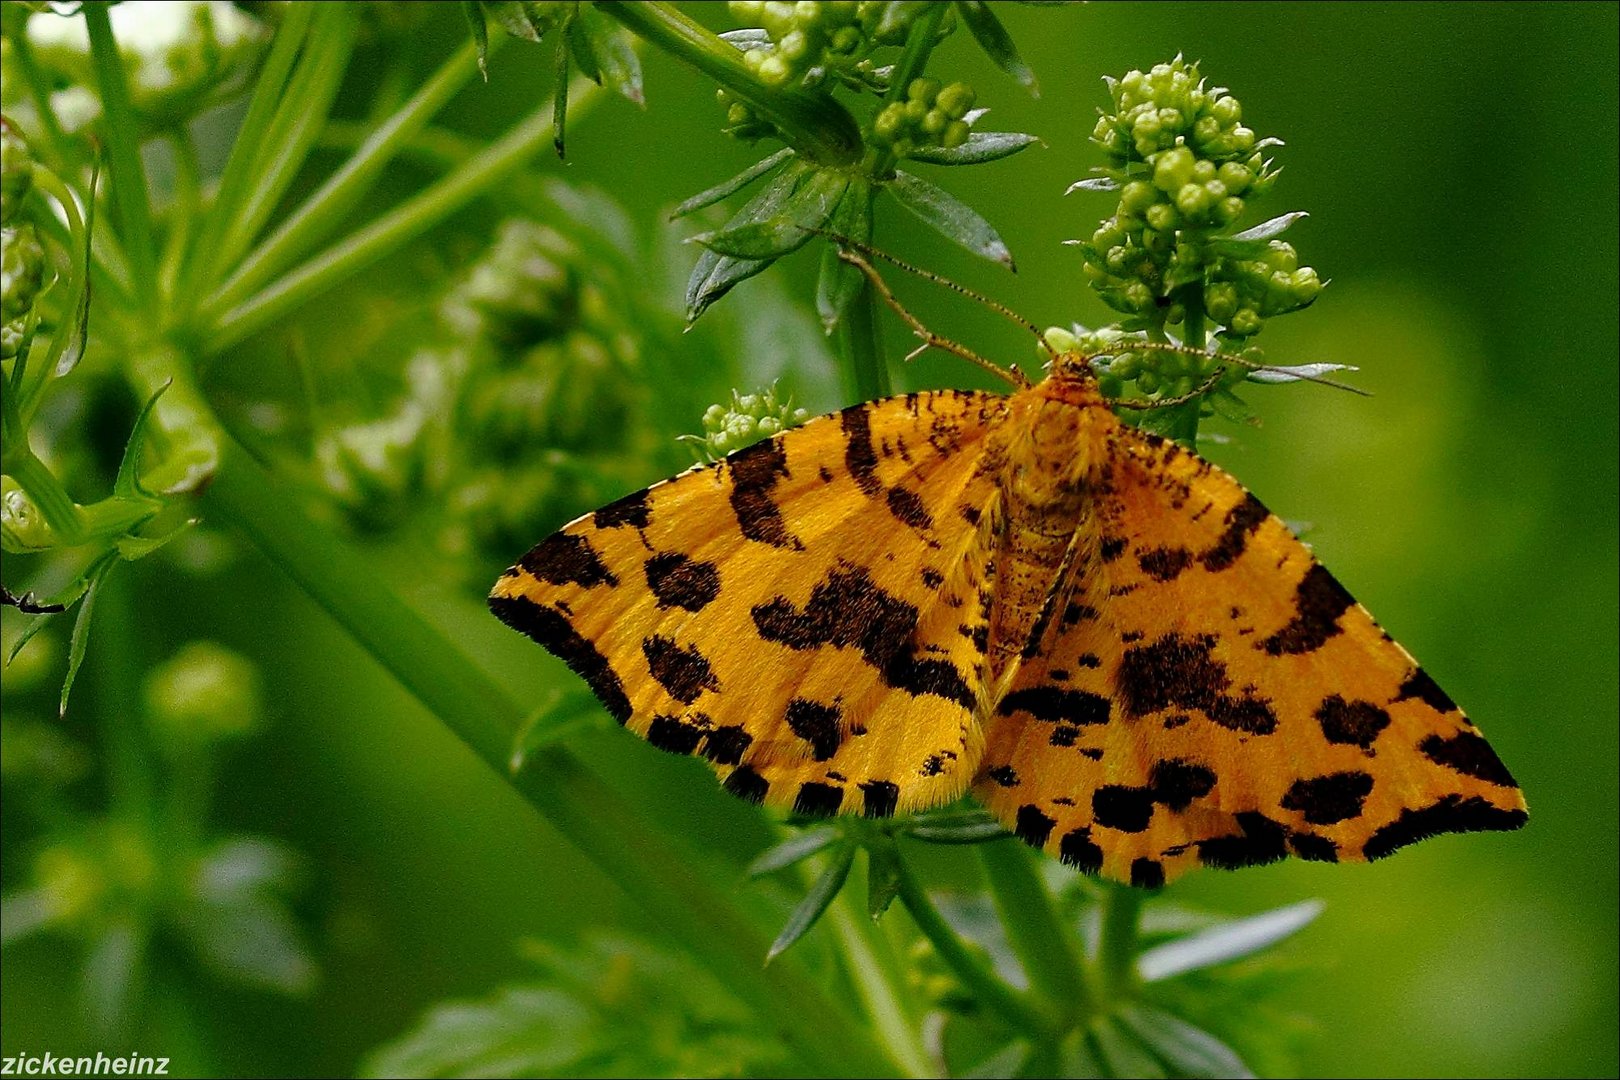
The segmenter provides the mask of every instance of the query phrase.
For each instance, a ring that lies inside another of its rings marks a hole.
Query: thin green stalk
[[[243,123],[238,130],[192,258],[187,261],[176,296],[182,298],[195,295],[216,277],[218,249],[230,218],[241,205],[251,179],[252,171],[282,96],[285,85],[320,4],[296,3],[287,5],[252,93]]]
[[[19,448],[5,459],[4,470],[29,496],[51,530],[62,543],[69,546],[79,543],[84,534],[84,520],[80,509],[58,480],[24,442]]]
[[[857,401],[868,401],[889,396],[893,393],[876,313],[877,298],[869,282],[863,282],[861,289],[851,303],[839,325],[838,346]]]
[[[906,43],[901,56],[895,64],[885,96],[887,102],[900,102],[906,99],[911,82],[923,72],[936,42],[939,27],[947,6],[937,3],[915,20],[908,31]],[[873,145],[867,149],[863,167],[868,176],[879,178],[891,175],[896,158],[892,147]]]
[[[202,324],[198,332],[201,345],[212,353],[222,352],[417,237],[490,189],[549,143],[552,126],[549,104],[530,114],[501,139],[422,192],[308,261],[219,317],[215,325]],[[582,78],[570,90],[575,115],[600,97],[601,87]]]
[[[939,1076],[939,1071],[922,1043],[918,1020],[908,1006],[903,974],[892,947],[881,927],[869,916],[865,908],[866,882],[852,878],[828,912],[842,949],[846,968],[860,998],[880,1037],[907,1077],[922,1078]]]
[[[68,173],[67,140],[50,98],[50,83],[38,66],[24,25],[8,42],[19,73],[30,90],[45,137],[44,146],[32,148],[38,151],[44,151],[41,155],[51,172]]]
[[[1134,992],[1137,985],[1136,966],[1141,912],[1145,894],[1134,887],[1111,883],[1104,897],[1098,947],[1097,966],[1110,998],[1124,997]]]
[[[374,566],[309,519],[297,501],[240,448],[229,442],[218,473],[202,497],[204,508],[236,527],[416,697],[632,897],[643,903],[662,928],[760,1009],[813,1069],[832,1076],[888,1075],[896,1066],[791,958],[764,968],[766,939],[725,893],[710,885],[701,871],[705,858],[652,828],[639,813],[559,745],[539,750],[515,778],[507,771],[513,735],[524,715],[523,707],[451,641],[375,579]]]
[[[976,998],[1010,1027],[1035,1039],[1053,1038],[1054,1024],[1038,1005],[1006,984],[968,950],[931,901],[906,862],[900,862],[900,882],[899,897],[921,932],[933,945],[941,959]]]
[[[133,688],[138,692],[146,666],[138,655],[140,636],[135,629],[136,605],[131,602],[128,575],[116,567],[98,583],[93,637],[97,688],[105,711],[112,720],[97,727],[105,741],[109,804],[115,814],[148,830],[156,824],[157,799],[152,754],[143,723],[143,709],[128,702]]]
[[[258,235],[308,157],[319,136],[348,68],[360,25],[349,4],[326,5],[312,28],[311,41],[288,87],[287,95],[271,124],[253,170],[253,176],[214,254],[214,266],[223,274],[236,265]]]
[[[135,295],[148,309],[155,307],[157,292],[156,268],[157,259],[148,187],[136,134],[139,124],[132,101],[127,74],[110,25],[108,6],[103,3],[86,3],[83,8],[103,113],[102,134],[107,151],[114,205]]]
[[[370,190],[381,171],[418,136],[422,129],[477,72],[477,49],[470,43],[459,50],[394,114],[372,129],[353,155],[309,198],[243,260],[229,279],[204,302],[202,319],[206,320],[210,313],[229,309],[308,249],[326,237],[334,225]],[[505,38],[499,35],[490,44],[493,52]]]
[[[1066,1020],[1086,1016],[1095,1006],[1094,994],[1087,984],[1083,959],[1075,946],[1073,932],[1059,920],[1050,895],[1041,879],[1029,851],[1021,844],[994,842],[977,845],[1000,919],[1008,934],[1009,941],[1029,977],[1032,989]]]
[[[777,127],[787,142],[806,158],[827,165],[852,165],[860,158],[862,142],[858,126],[848,112],[828,95],[766,84],[741,61],[741,52],[667,2],[614,2],[601,0],[595,6],[653,45],[688,64],[725,87]]]

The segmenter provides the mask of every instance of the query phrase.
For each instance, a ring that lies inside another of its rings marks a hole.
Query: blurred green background
[[[1100,159],[1087,142],[1107,76],[1184,54],[1243,100],[1246,124],[1287,141],[1269,211],[1309,210],[1289,238],[1332,285],[1309,312],[1277,321],[1262,342],[1274,361],[1355,363],[1369,399],[1309,387],[1257,388],[1248,397],[1266,421],[1258,430],[1213,423],[1203,448],[1289,521],[1307,521],[1316,553],[1477,720],[1528,795],[1531,824],[1517,834],[1439,837],[1372,867],[1289,863],[1235,874],[1197,872],[1172,890],[1179,900],[1237,913],[1320,896],[1327,912],[1294,946],[1310,967],[1290,1002],[1315,1020],[1300,1066],[1307,1076],[1615,1076],[1617,1069],[1617,418],[1617,8],[1611,4],[1102,4],[1053,9],[998,5],[1043,91],[1032,101],[958,35],[930,68],[972,81],[991,112],[981,129],[1033,131],[1047,144],[996,165],[929,174],[990,217],[1018,258],[1016,277],[976,262],[892,211],[879,219],[885,248],[996,295],[1041,324],[1108,321],[1060,240],[1089,234],[1109,197],[1062,192]],[[151,1015],[182,1066],[233,1074],[344,1073],[446,996],[480,996],[529,971],[513,947],[525,935],[565,941],[587,927],[648,926],[638,909],[458,744],[276,572],[245,550],[213,577],[141,563],[102,613],[147,665],[198,635],[222,641],[260,663],[271,723],[228,758],[216,797],[219,827],[276,836],[308,857],[301,916],[321,972],[313,992],[293,1000],[212,985],[158,984]],[[647,111],[604,98],[570,132],[568,163],[538,157],[532,169],[612,193],[653,251],[673,203],[740,170],[759,155],[720,136],[712,86],[664,57],[646,56]],[[466,213],[442,230],[445,252],[406,252],[303,319],[310,354],[341,357],[354,335],[403,361],[410,343],[389,340],[388,319],[409,326],[436,298],[423,290],[486,240],[492,218]],[[767,841],[756,813],[721,794],[700,766],[660,754],[616,731],[587,730],[574,745],[616,783],[653,785],[667,800],[669,824],[742,858]],[[8,945],[3,974],[4,1053],[76,1047],[77,952],[58,939]],[[439,572],[406,539],[377,552],[384,574],[411,583],[410,598],[506,676],[536,679],[533,647],[492,625],[471,593],[435,583]],[[768,380],[789,348],[800,402],[817,411],[846,403],[808,324],[737,342],[762,375],[699,367],[688,373],[694,401],[718,401],[736,378]],[[513,43],[451,108],[446,122],[476,137],[497,132],[546,93],[548,56]],[[990,356],[1033,362],[1022,333],[922,283],[897,284],[925,322]],[[269,333],[239,352],[217,383],[238,399],[284,391],[286,339]],[[74,708],[90,727],[124,713],[131,688],[96,674],[96,642]],[[456,6],[443,5],[407,39],[423,73],[465,38]],[[751,285],[783,294],[809,319],[816,262],[802,253]],[[984,384],[979,373],[931,356],[897,377],[910,387]],[[714,309],[718,334],[746,335],[750,284]],[[5,880],[22,877],[28,857],[7,817]],[[671,434],[698,429],[700,408],[658,419]],[[652,480],[681,459],[661,449],[636,477]],[[357,96],[377,55],[362,51],[349,79]],[[932,860],[941,882],[977,873]],[[424,179],[403,169],[390,183],[404,193]],[[908,346],[891,325],[892,354]]]

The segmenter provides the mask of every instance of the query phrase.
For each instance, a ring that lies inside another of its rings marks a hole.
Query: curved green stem
[[[1055,1024],[1036,1004],[1001,980],[977,957],[968,950],[931,901],[906,862],[900,862],[900,899],[923,935],[931,942],[941,959],[984,1006],[1013,1029],[1037,1039],[1054,1038]]]
[[[842,949],[845,965],[873,1025],[906,1077],[925,1078],[940,1075],[921,1040],[918,1021],[908,1006],[903,975],[892,946],[879,924],[867,915],[864,900],[867,891],[864,879],[853,875],[828,913]]]
[[[827,165],[853,165],[860,157],[863,148],[859,128],[849,113],[830,96],[766,84],[743,63],[740,52],[667,2],[614,2],[599,0],[596,7],[654,46],[683,61],[721,84],[773,124],[799,153],[809,159]]]
[[[1019,844],[995,842],[976,845],[991,888],[993,900],[1012,947],[1029,975],[1032,991],[1041,996],[1064,1020],[1086,1016],[1095,1006],[1095,996],[1087,981],[1083,960],[1075,946],[1074,933],[1060,921],[1028,849]]]
[[[138,127],[125,68],[111,29],[107,4],[86,3],[83,8],[103,113],[102,134],[106,145],[111,176],[112,200],[117,213],[121,239],[130,262],[130,275],[134,293],[149,309],[155,304],[157,253],[154,242],[148,187],[136,134]]]
[[[762,1012],[816,1072],[844,1076],[889,1075],[896,1066],[790,957],[763,968],[767,941],[727,895],[709,884],[701,870],[706,859],[659,831],[564,748],[553,745],[536,752],[516,777],[507,770],[514,736],[525,709],[447,637],[375,579],[375,569],[362,556],[310,520],[296,500],[239,447],[227,441],[218,474],[203,496],[203,507],[236,527],[400,682],[628,894],[648,907],[661,927]]]
[[[1145,894],[1134,887],[1110,883],[1103,902],[1097,964],[1104,984],[1112,1000],[1133,994],[1138,984],[1136,969],[1141,912]]]

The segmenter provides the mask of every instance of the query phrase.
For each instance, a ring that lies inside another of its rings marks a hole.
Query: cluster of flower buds
[[[896,156],[903,156],[921,147],[955,148],[967,142],[970,132],[969,114],[976,99],[975,91],[966,83],[958,82],[942,86],[939,80],[923,77],[914,79],[908,86],[906,100],[888,103],[873,119],[871,136],[872,143],[890,147]]]
[[[0,359],[12,359],[20,348],[28,319],[43,284],[45,253],[34,223],[18,213],[33,184],[35,166],[26,142],[7,124],[0,124]]]
[[[802,423],[810,417],[807,410],[793,406],[791,396],[779,397],[775,384],[758,393],[740,394],[733,390],[731,404],[716,403],[707,409],[702,418],[703,436],[682,436],[708,461],[716,461],[728,454]]]
[[[1080,247],[1086,257],[1086,277],[1106,302],[1142,326],[1180,323],[1185,316],[1186,286],[1199,287],[1206,313],[1235,337],[1253,336],[1268,318],[1312,303],[1323,285],[1313,269],[1298,266],[1293,247],[1273,239],[1249,240],[1232,233],[1250,202],[1269,193],[1279,175],[1263,152],[1280,141],[1260,138],[1242,123],[1242,104],[1223,88],[1208,88],[1195,66],[1180,59],[1109,81],[1114,108],[1100,117],[1091,138],[1110,156],[1104,178],[1081,185],[1118,189],[1119,207]]]

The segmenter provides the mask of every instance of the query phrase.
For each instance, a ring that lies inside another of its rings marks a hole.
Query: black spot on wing
[[[1217,542],[1200,556],[1200,560],[1206,569],[1213,572],[1221,571],[1231,566],[1244,552],[1249,536],[1256,531],[1269,515],[1267,509],[1251,494],[1246,493],[1244,500],[1227,512],[1225,519],[1225,530]]]
[[[826,817],[836,814],[843,800],[844,790],[838,786],[814,782],[806,782],[801,785],[797,794],[793,808],[795,813],[806,816]]]
[[[932,519],[925,506],[921,497],[915,492],[897,485],[888,489],[886,500],[891,513],[899,520],[914,529],[924,531],[931,529],[933,524]]]
[[[870,404],[860,404],[844,409],[840,415],[840,422],[846,438],[845,462],[846,467],[860,489],[869,496],[875,497],[882,493],[884,486],[876,475],[877,456],[873,443],[870,424]]]
[[[1206,796],[1214,788],[1217,778],[1212,770],[1195,762],[1179,759],[1167,759],[1155,763],[1150,772],[1149,786],[1152,791],[1154,800],[1176,811],[1183,811],[1193,800]]]
[[[825,761],[834,756],[843,739],[840,729],[841,710],[836,706],[800,698],[796,698],[789,702],[785,716],[786,722],[795,735],[811,745],[813,757],[817,761]]]
[[[743,764],[731,772],[723,783],[723,787],[732,794],[749,802],[761,803],[767,795],[770,785],[768,781],[751,767]]]
[[[1442,714],[1456,711],[1458,707],[1454,702],[1423,669],[1418,668],[1402,683],[1395,701],[1419,699]]]
[[[1118,558],[1124,551],[1127,545],[1126,539],[1122,537],[1108,536],[1101,539],[1099,546],[1099,556],[1104,563],[1111,562]]]
[[[713,563],[693,560],[680,552],[669,552],[656,555],[647,560],[644,568],[648,583],[661,608],[678,607],[695,612],[701,610],[719,596],[720,582],[718,571]]]
[[[1241,833],[1213,838],[1197,842],[1200,861],[1205,865],[1225,869],[1233,869],[1266,864],[1284,858],[1287,854],[1288,829],[1256,811],[1236,813],[1235,818]]]
[[[654,717],[647,732],[647,741],[656,748],[678,754],[690,755],[695,752],[705,733],[704,727],[684,722],[679,716],[661,714]]]
[[[1043,847],[1056,824],[1056,820],[1041,811],[1036,805],[1026,804],[1018,809],[1015,821],[1015,832],[1018,837],[1034,847]]]
[[[1046,685],[1025,688],[1006,694],[996,711],[1001,715],[1011,715],[1021,710],[1027,712],[1036,720],[1047,722],[1065,722],[1077,725],[1105,724],[1109,721],[1110,704],[1107,698],[1091,692]]]
[[[1374,786],[1374,778],[1367,773],[1358,771],[1344,771],[1313,778],[1298,780],[1292,785],[1279,803],[1283,808],[1300,812],[1308,823],[1315,825],[1330,825],[1360,816],[1364,802]]]
[[[802,549],[802,543],[788,532],[772,493],[779,481],[789,475],[785,450],[778,439],[768,439],[736,452],[724,459],[732,480],[730,502],[742,533],[746,538],[778,547]]]
[[[1130,872],[1130,884],[1135,887],[1149,889],[1160,889],[1165,883],[1164,868],[1159,861],[1145,857],[1139,857],[1133,860]]]
[[[622,724],[631,716],[631,706],[619,678],[607,660],[592,643],[577,633],[564,615],[552,607],[535,603],[522,596],[498,596],[489,597],[491,611],[508,626],[528,636],[554,654],[585,680],[610,714]]]
[[[954,701],[968,709],[975,707],[974,694],[957,668],[947,660],[920,658],[914,654],[912,640],[920,616],[917,608],[880,588],[862,567],[846,566],[831,573],[813,588],[811,597],[801,610],[782,595],[753,608],[751,614],[762,638],[798,650],[829,646],[858,648],[866,662],[878,669],[886,685],[916,695],[930,694]]]
[[[1368,861],[1383,858],[1401,847],[1440,833],[1482,831],[1508,831],[1520,828],[1527,820],[1526,812],[1518,809],[1505,810],[1495,806],[1479,796],[1463,797],[1457,794],[1451,794],[1426,807],[1419,809],[1404,809],[1395,821],[1377,830],[1364,846],[1363,855]]]
[[[1018,775],[1010,764],[1004,764],[988,770],[985,775],[1000,786],[1007,788],[1017,786],[1020,782]]]
[[[1257,643],[1257,647],[1273,655],[1300,654],[1313,651],[1342,631],[1337,620],[1356,603],[1339,582],[1321,564],[1313,564],[1297,586],[1294,618],[1279,631]]]
[[[1191,552],[1184,547],[1167,548],[1161,547],[1141,553],[1138,557],[1139,565],[1144,572],[1157,581],[1166,582],[1173,580],[1191,565],[1194,558]]]
[[[643,652],[652,675],[673,698],[685,704],[692,704],[704,691],[719,691],[720,683],[713,673],[709,663],[696,646],[681,646],[668,637],[653,635],[643,641]]]
[[[1325,737],[1330,743],[1355,745],[1364,749],[1370,748],[1378,736],[1390,724],[1390,716],[1384,709],[1370,702],[1359,700],[1346,701],[1335,693],[1324,699],[1315,714]]]
[[[1294,854],[1304,860],[1334,863],[1338,861],[1338,845],[1331,839],[1303,831],[1292,831],[1289,837],[1288,843]]]
[[[701,750],[702,756],[715,764],[722,765],[736,765],[740,763],[743,754],[754,739],[741,725],[718,726],[709,730]]]
[[[1517,783],[1485,739],[1474,732],[1461,731],[1449,739],[1434,733],[1420,741],[1419,750],[1432,761],[1458,772],[1502,787],[1517,788]]]
[[[1070,832],[1063,836],[1059,845],[1059,857],[1062,862],[1086,873],[1094,874],[1100,871],[1104,857],[1104,851],[1091,839],[1089,827],[1081,827]]]
[[[600,529],[630,526],[639,529],[647,528],[650,520],[649,497],[649,488],[628,495],[596,511],[593,516],[593,524]]]
[[[1143,831],[1147,828],[1154,812],[1153,792],[1149,789],[1119,785],[1103,785],[1093,793],[1092,805],[1096,823],[1122,832],[1135,833]]]
[[[598,553],[584,536],[559,532],[540,542],[520,559],[519,565],[538,580],[557,585],[575,585],[588,588],[603,584],[616,587],[618,579],[609,571]]]
[[[864,797],[863,816],[869,818],[885,818],[892,817],[896,810],[899,791],[898,787],[894,782],[883,780],[861,782],[858,786]]]
[[[1273,732],[1278,722],[1269,702],[1246,689],[1235,696],[1229,693],[1231,682],[1224,663],[1212,656],[1216,638],[1206,635],[1191,637],[1171,632],[1146,645],[1137,645],[1125,651],[1114,678],[1125,715],[1133,718],[1174,708],[1202,710],[1212,721],[1231,730],[1264,736]]]

